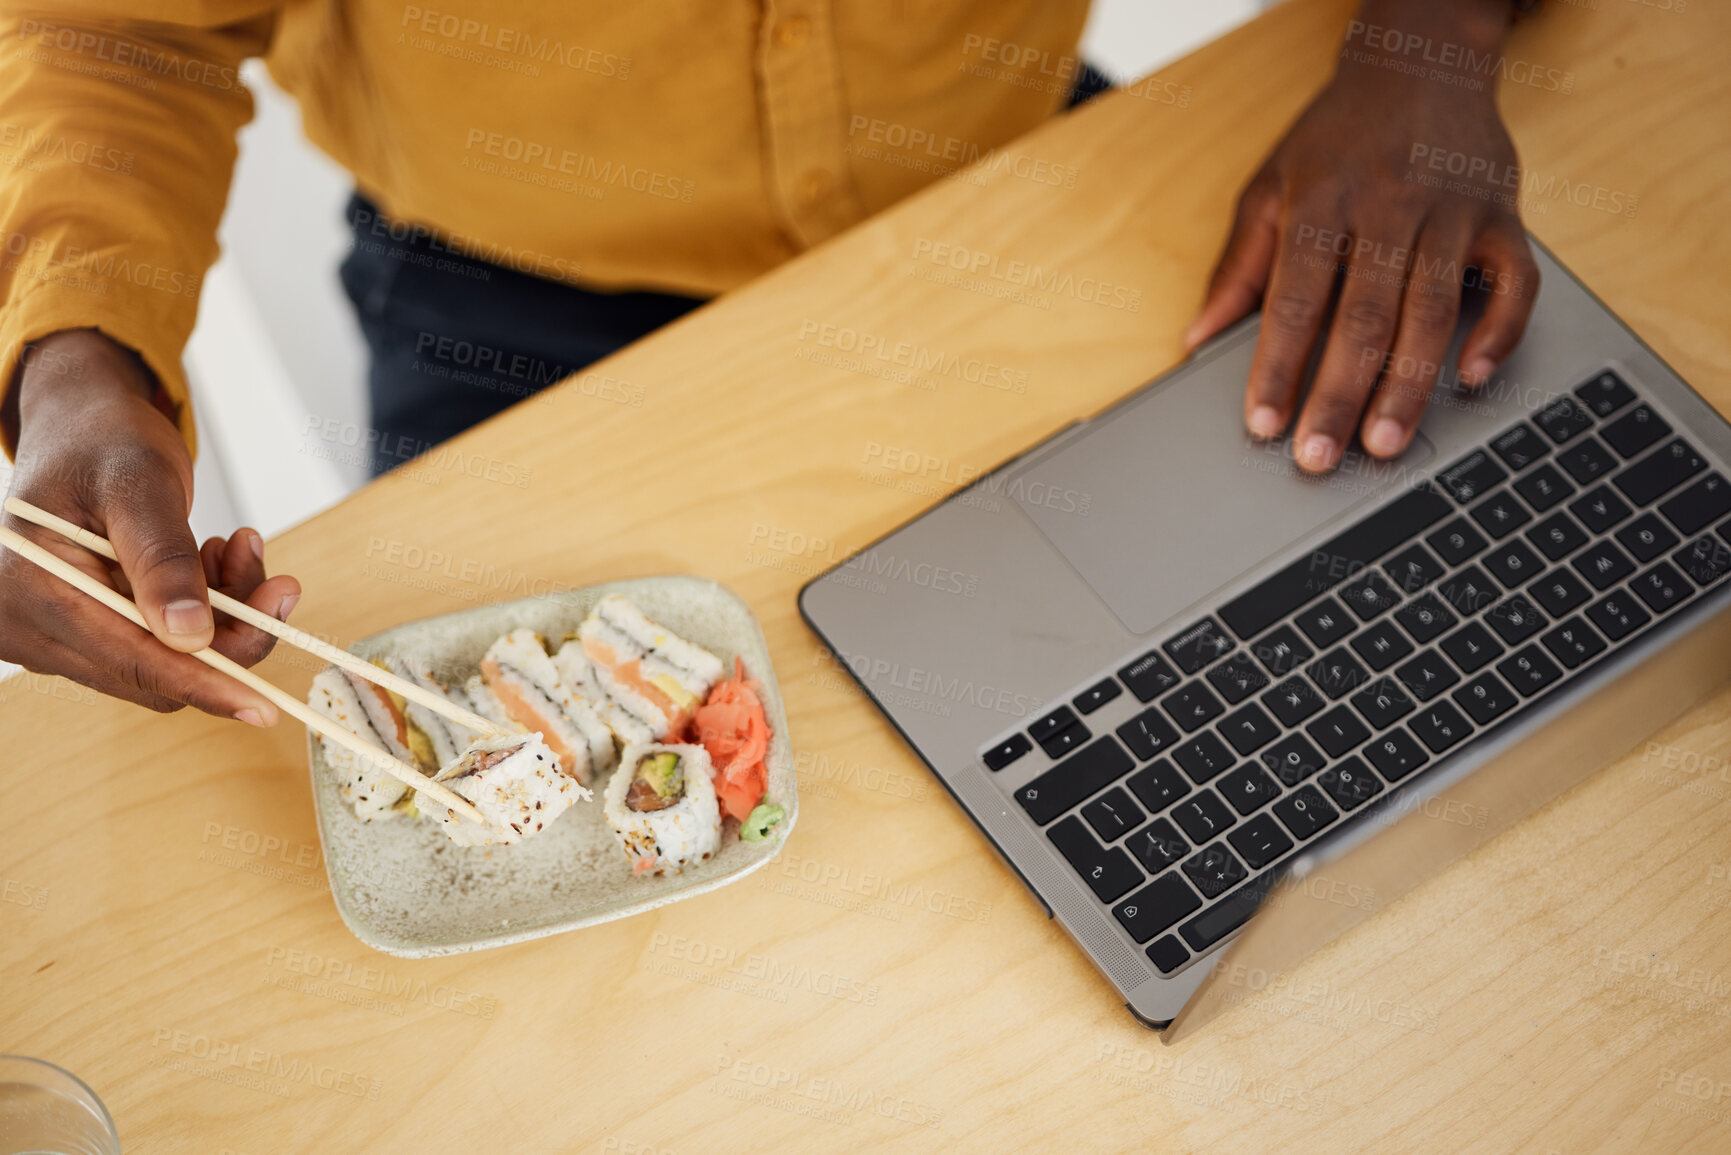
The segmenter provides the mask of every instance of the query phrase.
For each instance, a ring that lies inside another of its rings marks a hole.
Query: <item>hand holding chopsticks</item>
[[[258,692],[276,706],[326,738],[366,758],[385,771],[465,817],[484,822],[470,803],[380,748],[361,739],[226,656],[208,648],[193,652],[193,657]],[[499,726],[421,688],[213,590],[211,603],[220,609],[390,689],[429,706],[465,726],[489,736],[503,732]],[[149,626],[136,606],[125,597],[41,546],[0,525],[0,544],[86,593],[148,632]],[[6,509],[24,520],[55,530],[111,561],[116,557],[110,542],[17,498],[6,501]]]

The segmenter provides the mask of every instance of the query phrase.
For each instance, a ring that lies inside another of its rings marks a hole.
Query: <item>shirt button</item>
[[[798,191],[801,199],[806,205],[813,205],[823,198],[829,191],[831,186],[831,177],[825,170],[815,169],[806,172],[800,180]]]
[[[810,20],[804,16],[794,15],[779,23],[776,34],[777,41],[782,47],[793,48],[804,44],[810,34]]]

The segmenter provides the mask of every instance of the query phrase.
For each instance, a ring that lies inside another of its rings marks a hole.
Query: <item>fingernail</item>
[[[1309,437],[1304,443],[1301,462],[1306,468],[1314,470],[1326,469],[1333,463],[1337,449],[1336,443],[1332,438],[1320,434]]]
[[[280,620],[286,620],[300,599],[300,594],[290,594],[283,597],[279,605],[276,616]]]
[[[164,618],[169,633],[176,635],[195,635],[213,628],[213,620],[208,605],[196,599],[182,599],[167,604],[164,608]]]
[[[1275,437],[1281,432],[1283,425],[1279,412],[1272,407],[1265,405],[1258,405],[1252,411],[1248,420],[1248,427],[1255,437],[1265,439]]]
[[[237,711],[234,717],[238,720],[253,727],[266,728],[266,724],[258,709],[248,707]]]
[[[1400,450],[1405,440],[1405,431],[1403,426],[1393,418],[1381,417],[1372,422],[1364,437],[1364,445],[1371,453],[1381,456],[1393,455]]]
[[[1185,331],[1182,338],[1183,343],[1187,351],[1193,348],[1203,340],[1205,331],[1203,321],[1199,319],[1193,322]]]
[[[1462,380],[1474,385],[1483,384],[1488,380],[1495,368],[1495,364],[1490,358],[1483,355],[1476,355],[1468,360],[1462,367],[1460,373]]]
[[[263,555],[263,546],[262,539],[258,534],[254,533],[249,535],[249,543],[252,551],[256,559],[262,561]]]

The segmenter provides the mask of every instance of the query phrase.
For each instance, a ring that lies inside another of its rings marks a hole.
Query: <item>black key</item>
[[[1591,595],[1583,583],[1572,571],[1560,567],[1551,571],[1530,586],[1529,593],[1553,618],[1559,618],[1588,600]]]
[[[1041,747],[1049,757],[1055,760],[1061,758],[1080,746],[1091,737],[1089,730],[1079,721],[1040,742]]]
[[[1459,619],[1434,592],[1428,592],[1416,600],[1409,602],[1396,612],[1395,618],[1413,639],[1421,644],[1428,642],[1456,624]]]
[[[1445,567],[1437,561],[1423,545],[1414,543],[1386,563],[1383,567],[1390,579],[1401,592],[1410,596],[1437,579],[1445,572]]]
[[[1587,532],[1575,524],[1575,520],[1562,511],[1557,511],[1527,531],[1527,540],[1538,547],[1540,553],[1553,561],[1560,561],[1587,544]]]
[[[1618,460],[1595,438],[1589,436],[1561,451],[1556,460],[1577,482],[1583,485],[1591,484],[1616,468]]]
[[[1280,728],[1257,704],[1251,703],[1229,714],[1216,728],[1241,755],[1247,755],[1271,741],[1280,733]]]
[[[1203,843],[1234,824],[1236,820],[1231,811],[1212,790],[1205,790],[1180,802],[1174,809],[1171,816],[1194,843]]]
[[[1168,760],[1161,759],[1131,777],[1127,784],[1135,795],[1151,813],[1156,813],[1183,797],[1190,792],[1191,786]]]
[[[1439,754],[1467,737],[1472,728],[1465,718],[1452,704],[1445,700],[1427,705],[1407,724],[1411,731],[1435,754]]]
[[[1587,617],[1613,642],[1618,641],[1650,621],[1651,617],[1631,595],[1618,590],[1586,610]]]
[[[1262,752],[1260,758],[1263,763],[1280,781],[1284,786],[1291,787],[1320,770],[1326,761],[1323,755],[1301,735],[1292,734]]]
[[[1660,511],[1683,535],[1693,534],[1731,511],[1731,486],[1723,476],[1713,472],[1661,504]]]
[[[1386,781],[1392,783],[1400,780],[1420,767],[1428,760],[1428,756],[1415,739],[1403,729],[1397,727],[1380,736],[1364,748],[1363,754],[1376,768]]]
[[[1456,518],[1424,540],[1450,565],[1459,565],[1485,548],[1488,540],[1465,518]]]
[[[1217,698],[1201,682],[1191,682],[1161,699],[1161,705],[1186,733],[1192,732],[1220,714],[1224,708]]]
[[[1339,591],[1340,599],[1362,620],[1368,621],[1393,607],[1399,600],[1400,594],[1380,571],[1373,570],[1366,573],[1359,579]]]
[[[1545,623],[1545,617],[1525,594],[1514,593],[1486,613],[1485,619],[1504,642],[1511,645],[1520,643],[1537,632]]]
[[[1175,936],[1167,935],[1146,947],[1146,955],[1163,974],[1171,974],[1188,960],[1189,954]]]
[[[1316,781],[1343,811],[1351,811],[1382,790],[1382,782],[1369,769],[1359,757],[1354,756],[1324,770]]]
[[[1569,505],[1571,511],[1592,533],[1603,533],[1627,517],[1632,510],[1609,486],[1599,485]]]
[[[1030,725],[1029,733],[1051,758],[1058,758],[1091,736],[1068,706],[1058,708]],[[1080,734],[1066,738],[1066,731],[1079,730]]]
[[[1239,637],[1247,640],[1315,598],[1330,581],[1318,582],[1317,558],[1324,559],[1325,575],[1347,576],[1372,563],[1448,515],[1452,507],[1446,496],[1430,486],[1421,486],[1402,495],[1221,608],[1220,616]],[[1319,636],[1301,624],[1317,645],[1329,645],[1333,639]]]
[[[1292,848],[1293,842],[1270,815],[1264,814],[1255,817],[1228,836],[1228,841],[1251,870],[1260,870]]]
[[[1262,696],[1261,700],[1285,726],[1294,726],[1321,709],[1325,704],[1323,699],[1313,686],[1300,676],[1293,676]]]
[[[1538,512],[1543,512],[1574,494],[1577,490],[1550,464],[1548,463],[1515,481],[1513,487],[1520,496]]]
[[[1272,811],[1300,842],[1307,839],[1337,819],[1339,814],[1314,785],[1308,784],[1274,804]]]
[[[1509,468],[1518,472],[1550,452],[1551,446],[1537,435],[1530,426],[1521,423],[1493,439],[1491,447]]]
[[[1360,718],[1343,704],[1319,718],[1306,727],[1306,732],[1320,744],[1331,756],[1338,757],[1356,746],[1370,736],[1371,731]]]
[[[1274,677],[1282,677],[1298,668],[1313,656],[1314,652],[1291,626],[1284,625],[1257,639],[1249,648]]]
[[[1533,515],[1508,490],[1500,490],[1471,510],[1471,517],[1494,539],[1501,539],[1531,520]]]
[[[1492,604],[1502,595],[1499,586],[1476,565],[1465,568],[1445,578],[1438,586],[1436,592],[1453,611],[1463,617],[1469,617]],[[1492,557],[1505,564],[1521,564],[1525,558],[1530,558],[1528,573],[1537,573],[1540,567],[1537,559],[1523,543],[1514,542],[1497,548]]]
[[[1352,640],[1351,647],[1362,657],[1372,670],[1380,671],[1413,651],[1413,645],[1395,626],[1393,621],[1381,621],[1363,631]]]
[[[1662,562],[1631,581],[1630,587],[1643,602],[1654,612],[1660,614],[1667,612],[1692,594],[1692,589],[1682,575],[1666,563]]]
[[[1636,506],[1649,504],[1705,468],[1707,463],[1688,443],[1679,438],[1671,441],[1634,465],[1627,468],[1612,479],[1613,484]]]
[[[1455,665],[1467,674],[1472,674],[1505,652],[1505,647],[1495,639],[1481,622],[1471,622],[1442,641],[1439,647]]]
[[[1113,902],[1143,880],[1143,875],[1123,848],[1103,848],[1087,830],[1079,818],[1071,816],[1053,826],[1048,832],[1049,838],[1102,902]]]
[[[1635,566],[1626,554],[1608,540],[1595,543],[1572,560],[1572,566],[1597,590],[1603,590],[1620,581],[1634,570]]]
[[[1122,788],[1114,787],[1098,798],[1084,806],[1080,812],[1103,841],[1110,842],[1143,821],[1145,816]]]
[[[1314,662],[1307,669],[1308,675],[1331,700],[1335,700],[1363,686],[1370,680],[1368,672],[1342,647],[1338,647]]]
[[[1125,846],[1142,864],[1149,874],[1155,874],[1181,860],[1191,849],[1173,824],[1165,818],[1160,818],[1136,831],[1126,839]]]
[[[1332,645],[1356,629],[1356,624],[1343,608],[1332,598],[1327,598],[1298,614],[1295,620],[1310,640],[1319,647]]]
[[[1256,763],[1247,763],[1238,769],[1220,779],[1216,786],[1222,797],[1242,815],[1247,815],[1281,794],[1280,786]]]
[[[1635,393],[1614,371],[1606,370],[1591,380],[1574,389],[1574,393],[1596,416],[1603,419],[1635,399]]]
[[[1068,809],[1124,776],[1134,767],[1134,762],[1110,736],[1101,738],[1039,776],[1015,792],[1016,799],[1037,823],[1045,825]]]
[[[1484,450],[1474,452],[1437,475],[1436,480],[1456,501],[1464,504],[1485,493],[1508,477],[1508,473]]]
[[[1165,644],[1165,649],[1185,674],[1193,674],[1230,650],[1235,643],[1223,633],[1212,618],[1197,623],[1175,638]]]
[[[1455,692],[1452,696],[1480,726],[1487,725],[1514,707],[1519,702],[1515,695],[1494,673],[1486,672]]]
[[[1643,404],[1606,426],[1601,432],[1604,439],[1625,459],[1633,457],[1652,444],[1671,432],[1671,427],[1644,403]]]
[[[1425,650],[1396,670],[1396,677],[1419,702],[1427,701],[1459,681],[1461,676],[1436,651]]]
[[[1138,943],[1145,942],[1202,906],[1202,901],[1176,871],[1160,877],[1114,908],[1114,915]]]
[[[1146,703],[1179,683],[1180,677],[1157,651],[1151,651],[1136,661],[1118,671],[1118,676],[1140,702]]]
[[[1504,679],[1524,696],[1530,697],[1542,691],[1560,677],[1562,672],[1544,653],[1537,645],[1529,645],[1498,664],[1497,669]]]
[[[1018,733],[1010,736],[1004,742],[984,753],[983,758],[989,769],[997,771],[1012,763],[1032,749],[1032,744],[1025,734]]]
[[[1383,677],[1353,697],[1352,702],[1374,730],[1384,729],[1415,708],[1410,694],[1402,684],[1392,677]]]
[[[1711,535],[1705,535],[1672,555],[1672,561],[1700,586],[1710,585],[1731,570],[1731,547]]]
[[[1116,732],[1139,760],[1145,761],[1168,749],[1178,741],[1180,736],[1170,723],[1154,708],[1150,708],[1119,727]]]
[[[1173,758],[1192,780],[1199,784],[1204,783],[1235,764],[1237,759],[1214,733],[1207,732],[1175,749]]]
[[[1228,703],[1235,704],[1267,686],[1270,680],[1248,652],[1241,651],[1232,655],[1211,669],[1205,677]]]
[[[1616,533],[1616,538],[1633,556],[1637,562],[1643,563],[1654,559],[1678,543],[1680,537],[1650,512]]]
[[[1563,444],[1592,426],[1594,420],[1587,408],[1572,396],[1565,396],[1553,402],[1538,413],[1533,420],[1555,444]]]
[[[1483,564],[1492,576],[1505,587],[1515,588],[1530,580],[1543,570],[1543,564],[1536,553],[1523,542],[1517,540],[1498,547],[1483,559]]]
[[[1566,668],[1574,669],[1608,648],[1606,642],[1578,615],[1563,621],[1541,638],[1542,643]]]
[[[1218,896],[1248,877],[1248,870],[1224,845],[1216,843],[1204,849],[1183,864],[1182,869],[1203,896],[1210,899]]]
[[[1084,715],[1091,713],[1120,696],[1123,690],[1115,680],[1107,678],[1086,690],[1075,698],[1072,703],[1078,712]]]
[[[1219,941],[1243,925],[1257,909],[1274,880],[1272,875],[1260,877],[1184,925],[1179,932],[1192,949],[1200,951]]]

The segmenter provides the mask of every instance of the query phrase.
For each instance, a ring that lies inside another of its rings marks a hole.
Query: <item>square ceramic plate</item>
[[[576,804],[542,834],[512,846],[463,848],[451,843],[435,824],[402,818],[363,824],[338,795],[317,739],[309,733],[309,755],[319,831],[333,895],[344,923],[364,944],[397,957],[432,957],[508,945],[637,914],[736,882],[776,855],[797,818],[797,797],[784,708],[761,630],[749,607],[725,586],[702,578],[674,576],[639,579],[493,605],[405,624],[356,643],[352,651],[368,659],[394,652],[426,656],[440,680],[461,682],[474,672],[491,641],[514,627],[527,626],[554,640],[575,628],[601,596],[620,592],[639,606],[649,617],[720,657],[731,673],[736,656],[743,659],[748,676],[758,680],[772,734],[765,801],[783,806],[787,817],[760,843],[741,841],[735,822],[725,822],[719,851],[675,877],[637,878],[601,810],[605,779],[592,784],[593,800]]]

